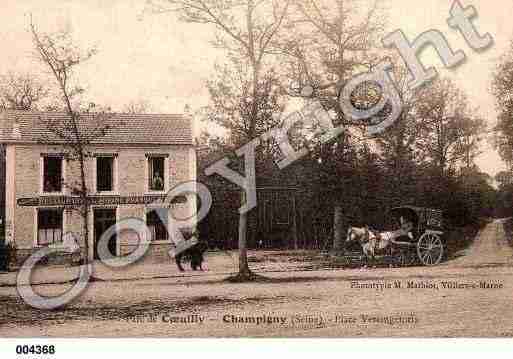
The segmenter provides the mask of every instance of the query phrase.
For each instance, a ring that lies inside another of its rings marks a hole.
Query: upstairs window
[[[150,191],[164,191],[165,185],[165,157],[161,156],[150,156],[148,159],[148,187]]]
[[[62,157],[58,156],[43,156],[43,192],[49,193],[58,192],[62,192],[62,169],[63,161]]]
[[[42,210],[38,210],[38,216],[37,220],[38,226],[38,234],[37,241],[38,245],[44,246],[58,242],[62,241],[63,227],[63,209],[44,209]]]
[[[167,222],[168,214],[168,210],[165,208],[160,208],[158,209],[154,209],[147,213],[146,218],[146,222],[149,230],[151,234],[151,240],[153,241],[164,240],[168,240]]]
[[[96,158],[96,176],[97,192],[109,192],[114,191],[114,157],[110,156],[101,156]]]

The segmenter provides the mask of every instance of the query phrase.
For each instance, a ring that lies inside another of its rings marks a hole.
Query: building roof
[[[179,114],[137,114],[115,113],[81,113],[77,124],[82,134],[86,135],[92,144],[149,144],[172,145],[193,145],[192,117]],[[60,112],[34,112],[9,110],[0,112],[0,142],[7,143],[65,143],[64,139],[69,137],[70,132],[65,129],[71,125],[70,117],[66,113]]]

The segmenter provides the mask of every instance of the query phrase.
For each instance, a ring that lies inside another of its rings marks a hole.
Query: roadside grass
[[[247,260],[251,263],[260,263],[295,262],[303,270],[340,269],[348,269],[362,267],[362,262],[363,254],[357,245],[353,248],[347,248],[345,255],[339,256],[331,255],[321,251],[310,250],[270,251],[260,252],[256,251],[251,254]],[[479,231],[492,221],[490,218],[481,218],[477,221],[465,226],[452,228],[447,231],[445,235],[445,260],[450,260],[464,255],[464,251],[471,246],[479,233]],[[377,267],[384,267],[397,266],[392,258],[387,258],[372,264]],[[513,246],[513,219],[508,222],[509,228],[508,239]]]
[[[513,247],[513,218],[508,218],[503,222],[504,228],[506,235],[507,240],[509,245]]]

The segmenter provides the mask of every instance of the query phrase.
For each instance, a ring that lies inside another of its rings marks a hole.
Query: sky
[[[51,32],[66,26],[71,27],[75,39],[80,46],[86,47],[96,45],[100,53],[83,66],[79,74],[81,84],[85,85],[88,101],[111,106],[117,110],[129,102],[144,99],[149,100],[155,112],[182,113],[187,104],[196,109],[209,103],[206,82],[212,73],[215,62],[222,59],[222,53],[211,46],[213,31],[209,26],[182,23],[171,13],[157,15],[144,12],[146,0],[2,0],[0,30],[0,40],[3,46],[0,52],[0,75],[9,71],[39,73],[45,69],[34,59],[30,34],[28,30],[31,17],[41,32]],[[512,18],[513,0],[461,0],[463,6],[474,5],[479,15],[473,21],[480,34],[490,33],[494,40],[494,45],[484,52],[476,53],[466,43],[461,35],[446,24],[453,0],[384,0],[390,33],[400,28],[411,41],[421,33],[435,28],[445,35],[453,49],[465,51],[468,60],[462,65],[452,70],[446,70],[432,49],[426,49],[421,57],[427,65],[434,65],[442,76],[451,78],[468,94],[473,106],[479,106],[479,115],[485,118],[490,128],[495,124],[496,114],[494,99],[490,92],[491,76],[500,55],[504,53],[513,37]],[[492,175],[506,168],[495,150],[485,142],[477,163],[482,170]]]

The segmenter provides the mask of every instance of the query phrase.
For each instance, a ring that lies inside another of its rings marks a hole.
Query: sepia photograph
[[[511,0],[450,0],[2,0],[0,30],[0,220],[0,337],[6,339],[5,352],[16,357],[51,357],[59,353],[59,338],[101,338],[350,338],[513,338],[513,36]]]

